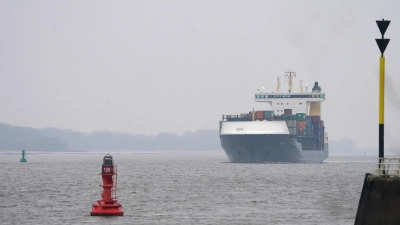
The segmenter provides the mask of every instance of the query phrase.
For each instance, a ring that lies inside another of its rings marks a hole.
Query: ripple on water
[[[101,198],[100,179],[99,172],[104,154],[77,154],[30,154],[28,163],[20,164],[14,155],[1,155],[0,160],[0,169],[4,171],[0,185],[0,216],[3,224],[79,224],[83,223],[144,224],[353,224],[365,173],[374,171],[376,162],[373,158],[351,157],[330,157],[326,162],[319,164],[282,164],[262,163],[258,164],[238,163],[228,163],[225,154],[207,154],[203,153],[171,154],[163,153],[145,154],[125,153],[113,155],[115,162],[118,166],[118,200],[123,206],[125,216],[116,218],[96,217],[89,216],[91,205]]]

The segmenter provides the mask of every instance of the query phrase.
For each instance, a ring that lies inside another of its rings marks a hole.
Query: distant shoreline
[[[194,153],[225,153],[221,150],[115,150],[111,151],[105,150],[74,150],[70,151],[66,150],[68,151],[26,151],[26,155],[33,154],[72,154],[76,153],[81,154],[97,153],[102,154],[119,154],[124,153],[145,154],[151,154],[164,153],[173,154]],[[22,154],[22,150],[1,150],[0,148],[0,155],[3,154]]]

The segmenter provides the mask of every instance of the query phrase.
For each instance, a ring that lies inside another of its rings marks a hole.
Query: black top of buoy
[[[112,166],[114,165],[113,161],[113,157],[110,155],[108,154],[104,157],[103,162],[103,166]]]

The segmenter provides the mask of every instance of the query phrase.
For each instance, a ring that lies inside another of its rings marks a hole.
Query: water
[[[150,154],[128,153],[112,154],[118,167],[118,200],[123,205],[124,217],[95,217],[89,216],[91,205],[101,198],[100,175],[102,159],[105,153],[93,153],[27,154],[28,163],[20,163],[21,154],[0,154],[1,181],[0,186],[0,212],[1,224],[190,224],[354,224],[357,209],[365,173],[375,171],[376,157],[347,157],[331,156],[322,164],[238,164],[228,163],[224,152],[217,153],[156,153]]]

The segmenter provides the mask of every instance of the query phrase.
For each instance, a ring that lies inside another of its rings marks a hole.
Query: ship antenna
[[[302,80],[300,80],[300,93],[304,93],[303,92]]]
[[[280,80],[278,76],[277,78],[277,82],[276,93],[280,93],[280,88],[281,84],[280,86]]]
[[[292,73],[291,69],[289,72],[286,72],[285,77],[288,77],[289,79],[288,86],[289,84],[289,93],[291,93],[293,84],[293,80],[292,82],[293,77],[296,77],[296,72],[293,71]]]
[[[308,93],[308,84],[306,84],[306,93]]]

